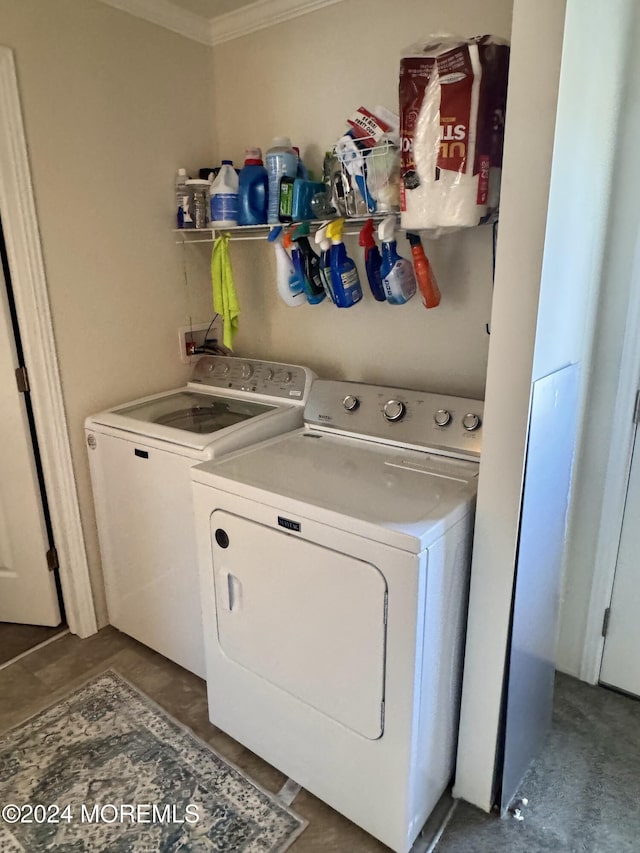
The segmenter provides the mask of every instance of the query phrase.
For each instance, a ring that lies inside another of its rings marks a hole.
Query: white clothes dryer
[[[304,407],[314,374],[305,367],[224,356],[204,356],[198,360],[187,386],[137,400],[87,418],[85,428],[110,624],[198,675],[205,678],[202,622],[189,468],[193,465],[302,425]]]
[[[316,380],[306,406],[305,427],[191,469],[202,593],[210,718],[212,722],[399,853],[407,852],[454,773],[474,510],[481,441],[483,402],[388,387]]]

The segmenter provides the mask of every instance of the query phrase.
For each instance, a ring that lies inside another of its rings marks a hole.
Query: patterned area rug
[[[157,853],[274,853],[285,850],[305,827],[307,823],[241,773],[115,673],[109,670],[55,705],[0,737],[0,850],[4,853],[37,853],[54,850],[58,853]]]

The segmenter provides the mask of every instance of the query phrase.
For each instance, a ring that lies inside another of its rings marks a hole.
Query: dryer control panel
[[[360,437],[463,458],[476,459],[480,456],[482,437],[483,401],[447,395],[353,382],[316,380],[312,387],[305,410],[305,424],[327,430],[332,430]]]
[[[305,367],[230,356],[204,356],[196,363],[190,383],[208,386],[223,390],[228,389],[297,401],[305,401],[314,374]]]

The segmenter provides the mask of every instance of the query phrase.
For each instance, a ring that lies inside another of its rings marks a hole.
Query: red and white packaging
[[[401,207],[402,227],[413,229],[435,229],[473,226],[479,224],[497,205],[501,164],[509,49],[507,43],[489,36],[467,39],[450,36],[438,36],[406,49],[400,63]],[[497,191],[492,193],[492,180]]]

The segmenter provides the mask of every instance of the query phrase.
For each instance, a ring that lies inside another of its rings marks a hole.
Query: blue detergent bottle
[[[378,229],[378,234],[382,247],[382,261],[381,270],[382,282],[388,304],[399,305],[404,304],[416,294],[416,281],[412,262],[400,256],[397,251],[397,244],[395,238],[397,219],[395,215],[390,215],[383,220]]]
[[[239,175],[238,200],[238,225],[259,225],[267,223],[268,196],[268,173],[263,164],[261,148],[248,148],[245,153],[245,161]]]
[[[331,222],[327,227],[327,235],[332,241],[330,257],[331,281],[335,304],[340,308],[348,308],[361,301],[363,294],[358,272],[354,261],[348,256],[342,238],[342,233],[344,226],[344,217]]]

